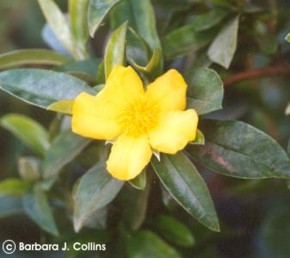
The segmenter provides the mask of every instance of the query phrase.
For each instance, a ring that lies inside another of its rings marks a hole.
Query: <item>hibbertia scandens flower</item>
[[[196,136],[198,117],[194,109],[185,110],[186,106],[186,92],[187,86],[183,78],[179,72],[173,69],[170,70],[158,78],[144,89],[142,81],[132,67],[115,66],[108,77],[105,87],[95,96],[90,95],[84,92],[77,96],[74,102],[72,112],[72,129],[74,133],[87,137],[102,140],[106,140],[113,143],[110,154],[106,164],[108,172],[114,177],[120,180],[130,180],[137,176],[145,167],[150,162],[153,152],[161,152],[169,154],[174,154],[185,147],[189,141],[194,140]]]

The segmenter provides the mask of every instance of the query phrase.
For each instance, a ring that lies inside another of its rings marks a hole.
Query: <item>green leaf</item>
[[[113,32],[106,47],[104,60],[105,64],[105,75],[107,79],[112,69],[115,65],[124,65],[125,63],[125,46],[126,36],[127,26],[127,22],[125,22]]]
[[[228,12],[223,9],[215,8],[203,14],[193,17],[191,24],[191,26],[195,28],[196,31],[201,31],[206,30],[211,28],[219,23],[227,16]]]
[[[160,215],[155,219],[154,220],[154,226],[161,236],[162,236],[171,243],[182,247],[191,247],[194,245],[195,241],[194,237],[191,232],[187,227],[187,226],[175,218],[171,216],[165,215]]]
[[[222,108],[222,103],[224,91],[223,88],[223,83],[218,74],[214,70],[206,68],[199,68],[194,71],[192,75],[190,75],[188,79],[189,85],[187,96],[187,107],[195,109],[199,115],[202,115]]]
[[[76,50],[74,44],[71,32],[66,18],[59,8],[55,3],[53,0],[38,0],[38,2],[45,17],[50,27],[54,33],[58,38],[63,45],[73,56],[77,58],[79,54]]]
[[[35,185],[33,191],[29,194],[23,197],[23,207],[26,214],[44,230],[49,233],[54,235],[57,236],[59,235],[53,216],[51,208],[49,205],[48,200],[46,195],[41,189],[38,185]]]
[[[0,181],[0,196],[22,196],[27,193],[31,186],[29,182],[23,180],[18,178],[9,178],[2,181]]]
[[[135,188],[139,190],[144,190],[147,184],[147,180],[146,171],[145,169],[143,172],[133,179],[128,182]]]
[[[71,59],[54,51],[42,49],[27,49],[23,50],[17,50],[5,53],[1,55],[0,56],[0,69],[7,69],[18,66],[27,65],[48,65],[57,66],[62,65],[69,62]]]
[[[3,218],[8,218],[15,214],[17,214],[23,212],[21,197],[10,197],[12,196],[6,197],[6,196],[4,197],[0,197],[0,219]]]
[[[9,114],[4,116],[0,120],[0,125],[9,131],[23,142],[37,154],[44,155],[45,151],[47,150],[49,146],[48,135],[47,131],[38,123],[34,120],[30,118],[23,115],[15,114]]]
[[[186,55],[193,50],[197,50],[206,45],[213,39],[214,31],[211,30],[207,31],[196,31],[195,26],[191,25],[186,25],[178,28],[168,33],[164,38],[162,43],[164,50],[164,52],[166,59],[173,59],[180,56]]]
[[[285,38],[285,40],[289,42],[290,44],[290,33],[288,33]]]
[[[196,139],[193,141],[189,142],[189,144],[198,145],[204,145],[205,143],[205,138],[203,133],[198,129],[197,128]]]
[[[86,44],[89,37],[89,35],[87,21],[88,10],[89,0],[69,0],[69,8],[70,20],[71,30],[72,36],[76,45],[77,45],[80,52],[82,53],[78,54],[84,59],[88,57],[87,49],[86,48]]]
[[[162,49],[159,38],[156,28],[156,21],[154,11],[152,4],[150,0],[134,1],[136,0],[123,0],[114,10],[112,14],[112,23],[114,28],[127,21],[128,21],[128,26],[133,28],[149,45],[152,51],[155,49]]]
[[[58,174],[63,167],[71,161],[89,144],[91,140],[89,139],[78,136],[69,131],[66,131],[58,135],[52,143],[45,155],[43,163],[43,174],[44,178],[52,177]]]
[[[132,29],[134,28],[129,27],[127,32],[126,43],[126,56],[128,61],[134,64],[136,64],[135,63],[139,65],[146,65],[149,61],[150,56],[152,51],[151,52],[150,48],[146,42],[137,32]]]
[[[47,110],[58,112],[65,114],[71,115],[72,113],[72,108],[74,101],[75,100],[62,100],[54,103],[47,107]]]
[[[160,163],[157,159],[152,159],[152,165],[162,183],[165,187],[175,199],[188,213],[194,217],[201,223],[210,229],[215,231],[219,231],[219,225],[218,220],[213,203],[206,185],[194,166],[186,156],[181,151],[175,155],[161,155],[161,159]]]
[[[104,207],[112,201],[118,193],[123,186],[124,182],[112,178],[103,165],[98,164],[93,167],[82,176],[78,185],[77,186],[73,196],[74,200],[74,216],[73,220],[74,226],[75,231],[78,232],[90,217],[95,211]]]
[[[279,178],[290,178],[290,162],[286,153],[278,143],[272,138],[263,132],[245,123],[236,121],[209,121],[203,122],[201,127],[206,134],[206,144],[203,146],[188,146],[189,150],[193,157],[203,164],[206,167],[216,172],[229,176],[241,178],[249,178],[256,179],[276,177]]]
[[[127,236],[125,240],[127,252],[127,256],[125,257],[132,258],[146,258],[150,257],[159,258],[181,258],[181,256],[175,249],[170,246],[156,235],[150,231],[142,230]]]
[[[94,35],[97,30],[101,25],[103,21],[106,16],[110,11],[120,0],[90,0],[88,14],[88,20],[89,30],[91,37],[94,37]]]
[[[94,95],[95,93],[86,83],[72,76],[62,73],[47,70],[37,69],[16,69],[14,70],[9,70],[0,72],[0,89],[28,103],[45,109],[51,104],[60,100],[71,99],[75,99],[77,95],[84,91]]]
[[[142,191],[135,189],[137,188],[129,187],[124,187],[120,193],[117,199],[117,202],[122,212],[123,219],[129,229],[136,230],[141,227],[142,224],[146,218],[148,204],[148,200],[151,188],[149,182],[144,188]]]
[[[239,22],[239,16],[237,16],[228,23],[219,33],[211,44],[208,50],[208,55],[210,59],[214,62],[219,64],[225,68],[227,69],[229,66],[236,50],[237,45],[237,41]]]
[[[161,74],[162,73],[162,69],[163,63],[161,50],[159,49],[155,49],[153,52],[152,56],[147,65],[144,67],[137,64],[133,61],[133,66],[137,69],[142,72],[146,75],[151,79],[155,78]]]

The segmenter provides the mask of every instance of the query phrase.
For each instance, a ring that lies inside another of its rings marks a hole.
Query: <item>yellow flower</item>
[[[112,176],[120,180],[128,180],[132,179],[138,175],[150,161],[153,152],[161,152],[169,154],[174,154],[186,146],[188,142],[194,140],[196,136],[198,117],[194,109],[189,109],[185,111],[186,103],[186,90],[187,86],[183,78],[176,70],[172,69],[167,72],[148,85],[145,92],[142,82],[138,75],[131,67],[115,66],[109,76],[105,87],[95,97],[84,92],[77,96],[74,102],[72,112],[72,129],[74,133],[87,137],[96,139],[112,141],[113,145],[107,163],[107,169]]]

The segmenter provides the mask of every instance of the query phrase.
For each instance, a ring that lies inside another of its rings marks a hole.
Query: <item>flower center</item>
[[[119,119],[119,121],[123,129],[123,132],[132,136],[139,136],[143,134],[147,134],[149,130],[156,126],[158,118],[158,111],[155,105],[143,99],[139,99],[139,100],[134,102],[127,105],[124,110]]]

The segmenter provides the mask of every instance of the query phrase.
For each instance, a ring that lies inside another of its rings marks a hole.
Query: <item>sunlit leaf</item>
[[[112,69],[115,65],[124,65],[125,61],[125,43],[127,27],[127,22],[125,22],[113,32],[108,43],[106,47],[104,60],[105,64],[105,71],[106,79],[110,73]]]
[[[219,33],[212,43],[208,51],[208,55],[212,61],[217,63],[221,65],[225,68],[229,67],[235,53],[237,45],[237,41],[239,22],[239,16],[237,16],[226,25]]]
[[[88,54],[86,50],[86,45],[89,35],[87,21],[88,10],[89,0],[69,0],[69,10],[70,18],[71,30],[72,36],[76,45],[77,45],[80,52],[79,54],[82,58],[83,59],[88,57]]]
[[[31,186],[28,182],[18,178],[9,178],[2,181],[0,181],[0,196],[22,196],[27,193]]]
[[[219,231],[219,225],[218,220],[213,203],[206,185],[202,178],[194,166],[186,156],[181,152],[174,155],[161,155],[161,162],[153,158],[152,163],[153,167],[158,176],[165,187],[174,198],[188,213],[194,217],[201,223],[210,229],[215,231]]]
[[[22,50],[16,50],[9,52],[3,53],[5,54],[0,55],[0,69],[6,69],[18,66],[27,65],[48,65],[57,66],[62,65],[69,62],[71,59],[54,51],[42,49],[24,49]]]
[[[63,73],[40,69],[17,69],[13,70],[9,70],[0,72],[0,88],[10,94],[28,103],[45,109],[51,104],[60,100],[73,99],[81,92],[87,92],[94,95],[95,93],[85,82],[74,77]]]
[[[222,103],[224,91],[223,88],[223,82],[219,76],[214,70],[206,68],[201,68],[194,70],[192,75],[188,76],[188,82],[189,84],[187,96],[187,107],[195,109],[199,115],[205,114],[222,108]]]
[[[53,0],[38,0],[38,2],[45,17],[50,27],[56,36],[67,50],[71,53],[76,57],[78,57],[78,53],[75,50],[74,44],[71,32],[66,18],[59,8]]]
[[[95,211],[104,207],[112,201],[123,186],[124,182],[115,179],[108,173],[103,165],[98,164],[87,171],[78,184],[74,193],[74,219],[73,217],[74,227],[75,231],[77,232],[82,228],[85,223]]]
[[[136,177],[128,182],[131,184],[134,188],[135,188],[139,190],[144,190],[146,186],[147,183],[146,170],[144,171]]]
[[[285,38],[290,44],[290,33],[288,33]]]
[[[96,31],[101,25],[103,21],[106,16],[110,11],[120,0],[90,0],[89,5],[88,18],[89,30],[91,37],[94,37],[94,35]]]
[[[62,100],[54,103],[47,107],[47,110],[58,112],[65,114],[71,115],[72,113],[72,108],[74,101],[75,100]]]
[[[26,214],[44,230],[47,232],[56,236],[59,235],[58,230],[53,217],[52,210],[48,202],[47,196],[46,195],[37,184],[35,186],[32,192],[23,197],[23,207]]]
[[[4,116],[0,120],[0,125],[11,132],[13,134],[23,142],[37,154],[44,155],[45,151],[47,150],[49,146],[48,135],[47,131],[38,123],[34,120],[26,116],[18,114],[9,114]]]
[[[193,157],[196,159],[206,167],[216,172],[229,176],[241,178],[251,178],[255,179],[276,177],[279,178],[290,178],[290,162],[286,153],[278,143],[272,138],[263,132],[245,123],[236,121],[210,121],[210,120],[203,123],[201,128],[205,133],[206,142],[204,146],[196,146],[190,145],[188,148]]]

